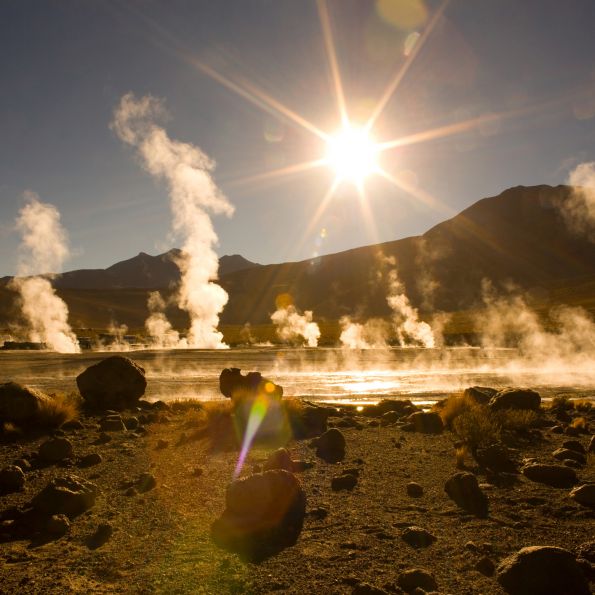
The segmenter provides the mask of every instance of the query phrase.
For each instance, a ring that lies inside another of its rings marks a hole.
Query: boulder
[[[574,500],[580,504],[591,507],[595,507],[595,484],[584,484],[576,487],[570,492],[569,496]]]
[[[268,397],[278,400],[282,398],[283,394],[283,388],[271,381],[263,377],[260,372],[250,372],[245,375],[241,375],[241,369],[237,368],[226,368],[221,372],[219,380],[220,390],[223,395],[233,401],[238,401],[254,398],[257,394],[262,393]]]
[[[265,471],[277,469],[283,469],[292,472],[293,470],[293,463],[289,451],[285,448],[280,448],[269,455],[263,466],[263,470]]]
[[[586,456],[583,454],[573,449],[563,448],[559,448],[552,453],[552,456],[558,460],[564,461],[565,460],[572,460],[577,462],[581,465],[586,465]]]
[[[39,412],[42,406],[50,401],[49,397],[40,391],[12,382],[0,384],[0,422],[14,422],[18,424],[34,419]]]
[[[120,356],[112,356],[88,368],[76,378],[77,385],[87,407],[91,409],[103,410],[110,409],[119,410],[136,407],[140,399],[144,394],[147,385],[144,369],[128,358]]]
[[[474,454],[474,459],[484,468],[499,473],[518,473],[517,466],[510,456],[509,451],[503,444],[493,444],[483,448],[477,448]]]
[[[551,465],[535,463],[530,463],[522,468],[522,474],[532,481],[548,485],[559,488],[566,488],[571,487],[577,483],[578,479],[574,470],[568,467],[561,465]]]
[[[403,541],[404,541],[412,547],[417,549],[427,547],[433,544],[437,538],[427,530],[417,526],[411,526],[404,529],[402,536]]]
[[[488,499],[479,486],[476,478],[472,473],[466,472],[459,472],[450,477],[445,484],[445,490],[448,495],[458,506],[471,513],[479,517],[486,517],[488,514]]]
[[[32,499],[31,504],[34,509],[47,515],[64,514],[70,518],[72,518],[84,512],[92,507],[95,503],[96,497],[99,491],[96,485],[81,478],[72,475],[68,476],[55,478],[49,482],[47,486]]]
[[[417,411],[408,416],[407,421],[413,425],[414,431],[429,434],[439,434],[443,432],[444,427],[442,419],[438,413],[434,412],[425,412]]]
[[[214,522],[211,528],[212,537],[219,546],[240,553],[250,559],[261,559],[295,543],[302,529],[306,507],[306,495],[298,479],[290,472],[283,470],[271,470],[233,481],[227,488],[226,497],[226,507],[221,517]]]
[[[45,462],[50,463],[58,462],[65,459],[72,457],[74,452],[73,445],[67,438],[57,437],[59,438],[52,438],[42,443],[39,449],[39,459]]]
[[[464,398],[468,399],[477,403],[481,405],[487,405],[493,396],[499,392],[497,390],[492,388],[479,386],[473,386],[465,389],[463,394]]]
[[[529,389],[522,389],[508,388],[500,391],[493,396],[489,401],[489,405],[492,410],[512,409],[531,410],[538,411],[540,406],[541,400],[539,393]]]
[[[343,433],[339,430],[335,428],[331,428],[321,435],[315,442],[317,456],[330,463],[335,463],[344,459],[346,443]]]
[[[25,475],[21,467],[14,465],[9,465],[0,470],[0,493],[7,493],[19,491],[24,487],[26,480]]]
[[[523,548],[502,561],[497,569],[497,580],[506,592],[512,595],[589,595],[590,591],[589,586],[573,554],[562,548],[550,546],[533,546]]]
[[[432,574],[425,570],[415,568],[417,569],[410,569],[403,572],[398,576],[397,583],[399,587],[408,593],[412,592],[417,588],[422,589],[425,591],[435,591],[438,587],[436,582]]]

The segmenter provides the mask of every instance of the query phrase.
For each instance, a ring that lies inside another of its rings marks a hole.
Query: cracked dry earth
[[[47,542],[0,536],[0,593],[365,593],[362,583],[398,594],[397,577],[408,568],[423,568],[434,574],[440,594],[504,594],[495,577],[475,569],[479,561],[486,558],[495,563],[526,545],[556,545],[572,550],[595,536],[595,511],[571,501],[568,489],[558,489],[530,481],[521,475],[511,486],[483,485],[491,511],[484,520],[464,512],[449,499],[444,490],[445,481],[455,472],[454,439],[449,431],[437,436],[405,432],[395,426],[377,427],[369,418],[357,417],[363,429],[341,428],[348,444],[344,461],[332,465],[317,458],[307,441],[291,441],[288,446],[293,458],[312,461],[314,465],[299,475],[307,496],[307,515],[298,543],[259,563],[245,562],[237,555],[218,548],[210,538],[210,525],[224,510],[225,489],[233,474],[238,452],[212,452],[206,440],[179,443],[182,433],[188,433],[186,413],[166,413],[147,426],[146,435],[131,431],[111,432],[109,442],[98,444],[98,418],[82,417],[83,428],[64,433],[74,445],[75,459],[96,451],[104,460],[95,466],[79,469],[75,460],[28,470],[24,491],[0,496],[0,511],[25,504],[54,477],[70,473],[93,482],[101,490],[93,507],[74,520],[67,535]],[[520,457],[532,457],[541,462],[554,462],[550,454],[568,437],[543,430],[540,437],[517,443]],[[0,445],[1,467],[35,452],[46,436]],[[435,543],[416,550],[401,539],[405,527],[420,526],[435,536]],[[359,469],[359,481],[352,491],[332,491],[331,479],[346,468]],[[242,474],[247,474],[266,459],[270,449],[257,448],[251,451]],[[89,540],[101,523],[113,527],[112,536],[100,547],[91,546]],[[147,471],[156,478],[156,487],[140,493],[130,487]],[[582,482],[595,482],[595,467],[591,455],[586,466],[576,472]],[[405,485],[413,480],[424,488],[422,497],[409,497]],[[484,485],[486,480],[468,459],[468,467]],[[587,446],[590,436],[577,438]]]

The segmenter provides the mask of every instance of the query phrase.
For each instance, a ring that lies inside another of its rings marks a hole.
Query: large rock
[[[408,423],[413,424],[414,431],[429,434],[438,434],[442,433],[444,428],[442,419],[438,413],[434,412],[414,412],[407,419]]]
[[[56,514],[64,514],[70,518],[73,518],[89,509],[95,504],[95,500],[99,490],[96,485],[81,478],[72,475],[63,477],[55,478],[49,482],[47,486],[32,499],[31,504],[33,508],[42,513],[50,516]]]
[[[523,467],[522,472],[526,477],[532,481],[545,484],[553,487],[562,488],[567,488],[575,485],[578,481],[575,470],[562,465],[552,465],[533,463]]]
[[[214,522],[211,528],[212,537],[218,545],[239,553],[250,559],[261,559],[295,543],[302,529],[306,506],[306,495],[298,479],[291,473],[284,470],[271,470],[234,481],[227,487],[226,498],[226,507],[221,517]]]
[[[591,507],[595,507],[595,484],[584,484],[573,489],[569,494],[571,498],[580,504]]]
[[[479,486],[475,475],[468,472],[459,472],[450,477],[445,484],[445,490],[449,497],[459,506],[465,510],[479,517],[486,517],[488,514],[488,499]]]
[[[511,595],[589,595],[590,591],[588,584],[572,553],[559,547],[547,546],[534,546],[523,548],[502,561],[497,570],[497,580],[507,593]]]
[[[463,394],[464,398],[468,399],[477,403],[481,405],[487,405],[493,396],[499,392],[497,390],[489,387],[476,386],[472,386],[465,389]]]
[[[508,388],[500,391],[489,400],[489,405],[492,410],[513,409],[530,410],[538,411],[540,406],[541,400],[539,393],[529,389],[522,389]]]
[[[573,449],[564,448],[560,448],[555,450],[551,455],[558,460],[564,461],[565,460],[571,460],[575,461],[581,465],[586,465],[586,456],[577,451]]]
[[[144,394],[146,387],[146,381],[144,369],[128,358],[120,356],[112,356],[88,368],[76,378],[78,387],[87,407],[102,410],[111,409],[120,410],[137,406],[139,400]]]
[[[221,372],[219,381],[221,393],[226,397],[236,401],[240,401],[253,398],[260,393],[277,400],[282,398],[283,394],[283,388],[271,381],[263,377],[260,372],[250,372],[245,375],[241,375],[241,369],[237,368],[226,368]]]
[[[42,443],[39,449],[39,458],[43,461],[49,463],[57,462],[72,457],[74,453],[73,444],[66,438],[56,437],[58,438],[52,438]]]
[[[497,473],[518,473],[517,466],[511,457],[508,449],[503,444],[493,444],[486,447],[475,449],[474,457],[479,464],[486,469],[490,470]]]
[[[20,491],[24,486],[26,482],[25,475],[21,467],[14,465],[9,465],[0,470],[0,493],[6,493]]]
[[[18,424],[35,418],[42,406],[50,401],[49,397],[40,391],[12,382],[0,384],[0,422],[14,422]]]
[[[330,463],[335,463],[344,459],[346,444],[345,438],[342,432],[335,428],[331,428],[320,436],[315,443],[317,456]]]

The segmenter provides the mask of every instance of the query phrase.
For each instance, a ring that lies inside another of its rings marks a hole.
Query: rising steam
[[[341,330],[340,341],[342,346],[351,349],[363,349],[384,348],[388,346],[388,339],[390,331],[390,326],[383,319],[370,319],[363,323],[353,322],[349,316],[343,316],[340,320]]]
[[[177,262],[181,271],[181,282],[177,298],[179,307],[188,312],[190,319],[187,346],[199,348],[224,348],[223,337],[217,329],[220,314],[228,300],[226,291],[213,281],[217,279],[218,269],[218,259],[214,247],[218,239],[208,213],[231,215],[234,209],[214,183],[211,173],[215,166],[214,162],[198,147],[171,139],[157,122],[166,115],[161,101],[151,96],[145,96],[138,99],[131,93],[123,96],[115,112],[111,127],[122,141],[136,148],[143,168],[155,178],[164,180],[168,186],[173,220],[173,229],[183,240],[182,253]],[[172,330],[162,310],[160,316],[155,317],[153,312],[149,319],[154,331],[158,330],[155,321],[167,332]],[[170,333],[164,341],[168,341],[174,336]]]
[[[574,187],[571,196],[562,206],[562,214],[569,229],[575,233],[585,236],[591,241],[595,243],[595,162],[581,163],[569,174],[568,183]]]
[[[29,341],[45,343],[49,348],[59,352],[72,353],[80,351],[77,340],[68,323],[68,308],[64,301],[57,296],[49,280],[39,274],[61,269],[64,260],[68,255],[68,245],[66,231],[61,227],[59,211],[53,205],[41,202],[38,195],[32,192],[25,192],[26,204],[20,211],[15,225],[22,238],[16,277],[11,282],[11,287],[19,293],[22,314],[27,324],[26,333]]]
[[[159,291],[149,292],[149,297],[147,303],[150,315],[145,322],[145,327],[150,338],[152,345],[158,348],[169,349],[183,346],[178,332],[174,329],[164,313],[166,304]]]
[[[275,326],[278,337],[283,341],[292,343],[301,342],[305,342],[308,347],[316,347],[321,333],[319,327],[313,320],[313,315],[312,311],[305,311],[303,315],[298,312],[294,305],[291,304],[284,307],[280,307],[271,315],[271,319]]]

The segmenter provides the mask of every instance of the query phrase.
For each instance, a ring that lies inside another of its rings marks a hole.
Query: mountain
[[[358,317],[385,316],[390,313],[386,301],[388,272],[394,268],[411,302],[423,312],[465,310],[481,302],[483,279],[489,279],[497,290],[513,285],[543,301],[563,299],[572,303],[595,302],[595,244],[568,231],[560,211],[571,197],[572,188],[565,186],[519,186],[505,191],[498,196],[482,199],[452,218],[437,225],[422,235],[355,249],[310,260],[272,265],[255,265],[238,255],[221,257],[220,262],[220,283],[229,294],[229,301],[221,317],[223,324],[268,323],[278,294],[289,293],[300,310],[313,310],[316,319],[337,319],[346,314]],[[172,259],[178,252],[172,251],[155,257],[143,253],[103,270],[71,271],[54,280],[57,290],[69,306],[73,326],[106,326],[113,320],[133,327],[142,326],[146,315],[147,289],[164,289],[167,294],[179,278],[179,272]],[[0,289],[0,327],[5,326],[14,314],[10,292]],[[186,326],[186,314],[174,309],[168,314],[176,326]]]
[[[172,249],[165,253],[154,256],[141,252],[135,257],[119,262],[105,269],[84,269],[65,272],[51,281],[56,289],[94,289],[101,290],[137,288],[142,289],[151,289],[166,288],[174,285],[180,280],[180,272],[175,260],[181,256],[180,249]],[[219,274],[222,275],[259,266],[238,255],[227,255],[219,258]],[[11,277],[4,277],[0,282],[7,283]]]

